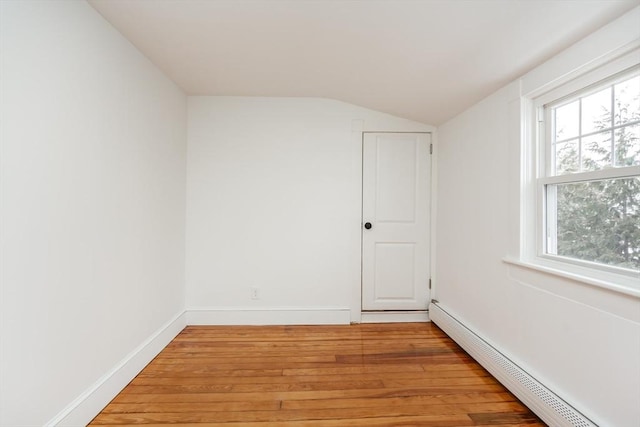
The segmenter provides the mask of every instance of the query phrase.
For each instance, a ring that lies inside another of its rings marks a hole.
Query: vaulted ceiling
[[[434,125],[440,124],[570,45],[639,4],[640,0],[158,0],[90,0],[90,4],[187,93],[193,95],[221,95],[331,98]]]

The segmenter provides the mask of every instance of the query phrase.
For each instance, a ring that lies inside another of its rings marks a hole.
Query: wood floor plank
[[[504,391],[504,387],[498,384],[490,384],[488,385],[468,385],[426,386],[407,388],[359,389],[341,390],[317,390],[272,392],[267,395],[282,400],[296,400],[334,398],[372,397],[401,397],[421,395],[425,396],[455,394],[494,392]],[[262,392],[234,392],[225,385],[226,390],[216,391],[208,391],[202,387],[184,386],[161,387],[149,386],[129,386],[116,397],[114,401],[132,402],[159,401],[171,402],[176,401],[190,401],[194,402],[211,401],[263,400],[266,394]]]
[[[491,425],[501,425],[517,423],[521,424],[532,423],[536,423],[537,419],[534,414],[526,413],[515,413],[511,412],[503,413],[498,413],[495,412],[491,413],[468,413],[469,417],[473,420],[475,425],[480,425],[484,426]]]
[[[367,380],[363,379],[361,380],[333,381],[331,382],[304,382],[279,384],[275,383],[249,384],[234,384],[231,390],[239,392],[266,392],[289,391],[309,391],[326,390],[379,389],[385,387],[382,380]]]
[[[210,422],[206,423],[207,427],[321,427],[407,427],[411,426],[438,427],[455,427],[474,426],[473,422],[468,416],[464,415],[430,416],[424,416],[376,417],[353,419],[321,420],[272,421],[244,422]],[[182,423],[178,424],[182,427],[203,427],[203,423]],[[148,423],[144,427],[166,427],[167,423]],[[106,427],[122,426],[124,424],[100,424]],[[527,425],[527,427],[532,427],[532,425]]]
[[[262,411],[224,411],[194,410],[186,412],[152,412],[142,411],[135,413],[102,413],[94,420],[94,424],[109,423],[132,423],[165,422],[171,423],[182,422],[232,422],[281,421],[318,420],[367,418],[385,416],[447,415],[465,415],[471,412],[478,414],[495,412],[499,413],[508,412],[512,413],[529,411],[519,403],[506,402],[490,403],[425,406],[421,405],[402,405],[387,407],[343,408],[292,410]]]
[[[335,355],[335,342],[322,345],[308,345],[292,344],[291,346],[267,347],[260,348],[256,347],[245,346],[243,347],[251,350],[253,357],[272,356],[289,356],[293,354],[300,355],[320,356]],[[200,346],[194,345],[176,347],[170,348],[171,352],[160,356],[163,358],[170,358],[191,356],[204,357],[237,357],[238,351],[241,346],[233,345],[235,346],[224,347],[220,345],[209,344]],[[437,348],[441,349],[442,352],[446,351],[455,352],[455,347],[441,343],[429,344],[410,344],[400,343],[392,345],[386,345],[384,351],[392,352],[393,351],[405,353],[411,352],[415,355]],[[372,355],[379,354],[381,350],[381,345],[372,345],[345,344],[341,345],[342,354],[363,355]]]
[[[293,400],[283,401],[281,409],[308,409],[366,407],[375,407],[389,405],[427,405],[450,404],[486,403],[497,402],[511,402],[515,401],[514,396],[509,393],[502,392],[494,393],[457,394],[447,395],[422,395],[399,397],[367,398],[314,399],[310,400]]]
[[[544,426],[541,421],[431,322],[405,324],[385,324],[310,326],[188,326],[94,419],[91,425],[114,426],[132,425],[163,426],[170,424],[185,426],[303,427],[398,426]]]
[[[500,392],[496,393],[461,394],[428,396],[422,395],[417,396],[382,398],[345,398],[290,400],[285,401],[277,400],[264,400],[229,402],[171,402],[113,403],[106,408],[104,413],[133,413],[138,412],[142,409],[152,412],[186,412],[195,411],[199,412],[218,411],[275,410],[279,409],[288,410],[340,408],[354,408],[377,407],[388,405],[408,406],[417,405],[459,404],[505,402],[514,402],[514,397],[510,393]]]
[[[132,381],[131,385],[179,385],[190,384],[195,385],[218,384],[292,384],[322,382],[338,382],[364,380],[373,381],[416,380],[416,372],[389,372],[324,375],[279,376],[273,375],[265,376],[261,375],[249,376],[245,375],[241,376],[233,375],[229,376],[223,375],[218,375],[214,372],[200,373],[182,372],[180,378],[173,377],[167,370],[158,375],[141,375]],[[474,371],[470,372],[460,371],[430,372],[429,380],[441,380],[440,385],[452,378],[454,384],[465,378],[488,378],[487,371]]]

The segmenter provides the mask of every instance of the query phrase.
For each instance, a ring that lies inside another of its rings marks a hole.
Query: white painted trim
[[[640,175],[640,166],[628,166],[626,167],[614,167],[599,170],[573,173],[568,173],[563,175],[543,176],[537,179],[540,185],[547,185],[562,184],[582,182],[595,181],[607,179],[616,179],[634,177]]]
[[[637,286],[639,276],[633,277],[625,276],[604,272],[598,272],[604,277],[609,277],[614,278],[611,280],[601,279],[588,276],[587,273],[583,274],[567,271],[568,267],[566,263],[558,262],[555,263],[551,260],[543,260],[541,259],[537,262],[526,261],[509,257],[504,257],[503,262],[520,267],[553,275],[616,292],[638,298],[640,298],[640,289],[631,286]],[[542,265],[543,261],[550,265]]]
[[[205,308],[191,308],[186,311],[187,324],[192,325],[312,325],[335,324],[351,324],[350,308],[326,307],[290,307],[276,308],[228,307],[207,307]]]
[[[111,369],[49,421],[44,426],[75,426],[86,425],[155,357],[187,326],[185,312],[180,312],[143,342]]]
[[[353,183],[354,211],[358,214],[353,220],[354,231],[352,245],[353,249],[352,280],[353,285],[351,295],[351,323],[361,323],[362,295],[362,170],[363,166],[362,157],[364,120],[352,119],[351,142],[353,153]]]
[[[438,170],[437,166],[438,162],[438,136],[437,132],[433,132],[431,138],[431,142],[433,149],[431,156],[431,175],[430,179],[431,183],[430,193],[430,226],[429,230],[430,248],[430,260],[429,258],[430,268],[431,288],[429,291],[429,300],[436,298],[437,290],[437,270],[436,256],[437,240],[437,206],[438,196],[437,192],[438,186]]]
[[[429,314],[428,311],[380,311],[378,312],[362,312],[361,317],[361,323],[394,323],[417,322],[430,322]]]

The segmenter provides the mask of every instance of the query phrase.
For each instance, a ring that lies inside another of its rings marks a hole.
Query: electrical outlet
[[[251,299],[254,300],[259,300],[259,289],[256,287],[251,287],[250,289]]]

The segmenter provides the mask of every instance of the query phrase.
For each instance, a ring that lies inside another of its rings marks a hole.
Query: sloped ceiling
[[[434,125],[440,124],[570,45],[639,4],[639,0],[285,0],[91,0],[90,4],[187,93],[193,95],[275,96],[288,97],[322,97],[335,99]]]

